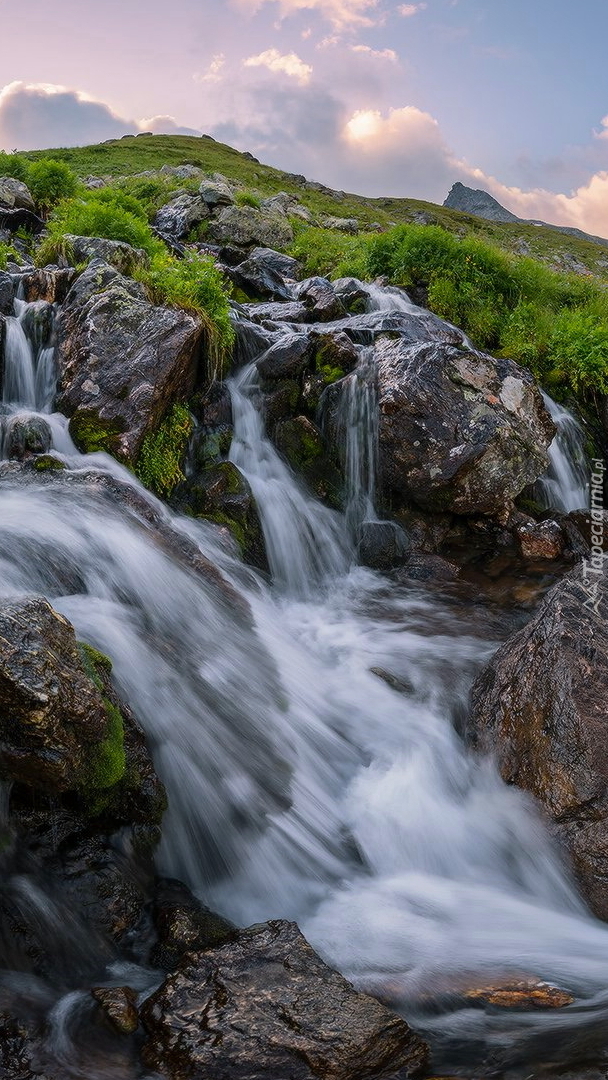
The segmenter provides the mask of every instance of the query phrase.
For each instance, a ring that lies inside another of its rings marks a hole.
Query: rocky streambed
[[[296,261],[235,232],[221,208],[223,232],[212,250],[242,292],[232,311],[237,343],[228,379],[210,384],[203,322],[192,315],[154,305],[129,275],[124,246],[86,238],[81,267],[21,268],[0,276],[3,405],[0,477],[0,646],[1,818],[0,1065],[8,1078],[200,1078],[376,1080],[419,1075],[544,1075],[605,1065],[608,949],[606,918],[606,578],[596,572],[592,605],[583,559],[590,560],[589,490],[580,429],[553,407],[524,368],[477,352],[461,332],[382,284],[303,278]],[[191,437],[167,505],[142,487],[131,471],[176,406],[188,408]]]

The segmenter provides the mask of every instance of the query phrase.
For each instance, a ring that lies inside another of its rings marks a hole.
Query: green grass
[[[175,404],[158,428],[144,439],[136,468],[137,476],[145,486],[161,497],[167,497],[184,478],[182,467],[190,437],[194,426],[192,418],[187,408],[180,404]]]

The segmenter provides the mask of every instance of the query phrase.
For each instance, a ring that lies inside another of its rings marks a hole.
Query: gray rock
[[[301,204],[299,200],[295,195],[285,192],[280,192],[275,195],[267,199],[263,200],[262,205],[265,209],[276,211],[286,216],[293,216],[298,217],[310,224],[314,222],[314,218],[311,212]]]
[[[6,426],[3,449],[4,456],[10,460],[23,460],[34,455],[45,454],[50,450],[52,440],[51,431],[47,422],[41,417],[33,415],[17,415],[9,419]]]
[[[14,301],[16,293],[15,285],[12,276],[5,271],[0,271],[0,315],[10,315],[13,313]]]
[[[280,1077],[298,1080],[379,1080],[399,1072],[402,1077],[417,1075],[425,1066],[429,1050],[404,1022],[376,1001],[356,992],[344,978],[326,966],[314,952],[293,923],[273,922],[242,932],[238,941],[215,950],[192,955],[143,1006],[142,1017],[149,1034],[142,1056],[148,1067],[166,1072],[172,1080],[188,1075],[193,1080],[214,1076],[214,1080],[267,1080]]]
[[[309,336],[305,334],[293,334],[282,339],[270,346],[257,361],[257,368],[260,375],[265,379],[281,379],[297,377],[305,370],[312,354],[312,342]]]
[[[519,222],[519,218],[504,207],[488,193],[480,189],[472,189],[457,181],[453,186],[443,205],[449,208],[454,209],[490,220],[503,223],[512,222]]]
[[[326,322],[338,320],[347,316],[347,310],[335,291],[332,284],[326,278],[318,277],[313,277],[300,282],[295,289],[296,299],[304,302],[309,310],[309,317],[311,321]]]
[[[248,206],[228,206],[220,211],[219,216],[209,225],[209,235],[220,244],[234,244],[244,247],[252,245],[267,247],[287,247],[293,240],[293,231],[285,216],[272,211],[263,210]]]
[[[255,260],[258,264],[266,266],[287,280],[296,281],[300,279],[302,271],[302,265],[298,260],[286,254],[274,250],[270,248],[260,247],[256,247],[250,253],[249,258]]]
[[[4,207],[8,209],[23,209],[34,212],[36,208],[34,200],[27,186],[21,181],[11,177],[0,177],[0,207]]]
[[[588,902],[598,917],[608,920],[608,783],[608,578],[603,567],[589,572],[579,568],[556,585],[546,596],[532,621],[504,644],[474,684],[468,734],[480,751],[494,754],[504,780],[530,792],[541,804],[553,825],[553,831],[569,853]]]
[[[540,392],[531,375],[511,362],[439,343],[405,344],[401,341],[382,338],[374,345],[378,375],[380,469],[385,497],[412,501],[423,510],[464,514],[491,514],[503,510],[521,491],[547,469],[547,449],[554,435],[554,426],[544,406]]]
[[[356,235],[359,230],[359,224],[357,219],[349,218],[344,218],[329,216],[324,216],[321,220],[322,226],[327,229],[331,229],[341,231],[351,235]]]
[[[259,259],[252,253],[249,258],[240,263],[234,268],[227,268],[225,272],[229,278],[245,292],[249,297],[254,298],[275,300],[279,299],[286,300],[292,300],[292,290],[285,282],[282,276],[265,261]]]
[[[141,249],[136,249],[124,242],[95,237],[84,237],[67,234],[66,239],[72,246],[76,263],[88,263],[99,258],[124,274],[130,274],[139,266],[147,265],[149,258],[145,251]]]
[[[234,204],[235,199],[231,188],[225,179],[217,180],[204,180],[201,184],[199,191],[202,198],[209,207],[214,208],[220,206],[229,206]]]
[[[142,288],[101,261],[94,261],[72,287],[63,307],[58,329],[59,409],[71,418],[70,431],[82,450],[104,449],[129,462],[136,460],[146,434],[155,428],[174,401],[188,396],[194,389],[203,324],[199,318],[182,311],[155,306],[148,302]]]
[[[175,240],[185,239],[191,230],[209,217],[210,212],[207,204],[201,196],[184,194],[174,199],[159,210],[154,218],[154,225],[160,234]]]
[[[408,537],[397,523],[389,521],[364,521],[359,529],[357,540],[357,550],[359,561],[362,565],[381,570],[387,570],[396,566],[403,561],[410,546]]]

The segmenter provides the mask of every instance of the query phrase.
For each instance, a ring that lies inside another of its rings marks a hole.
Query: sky
[[[18,7],[9,0],[0,0],[0,146],[7,150],[87,144],[142,130],[210,134],[271,164],[342,189],[369,195],[402,196],[442,202],[455,180],[488,190],[514,213],[608,236],[608,0],[425,0],[170,0],[52,0],[22,0]]]

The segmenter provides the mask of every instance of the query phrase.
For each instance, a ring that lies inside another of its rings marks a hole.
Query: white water
[[[353,533],[363,522],[376,520],[375,500],[378,463],[378,434],[379,422],[377,385],[373,349],[362,349],[356,369],[342,380],[342,391],[336,419],[344,454],[344,474],[346,483],[345,502],[345,515],[347,523]]]
[[[549,449],[549,457],[550,463],[548,473],[537,483],[537,496],[541,505],[548,509],[553,509],[565,513],[589,507],[589,467],[585,452],[585,433],[580,424],[568,410],[554,401],[548,395],[542,394],[545,404],[557,428],[557,433]]]
[[[558,1033],[588,1023],[590,1007],[608,1016],[608,929],[587,915],[529,799],[503,784],[491,765],[469,756],[453,726],[454,713],[463,709],[472,677],[497,644],[479,605],[459,606],[352,566],[348,524],[303,492],[268,440],[256,405],[255,371],[248,367],[231,384],[236,429],[231,459],[244,471],[258,501],[275,584],[270,588],[217,547],[212,534],[202,523],[173,519],[248,600],[254,618],[251,626],[213,581],[206,581],[163,549],[134,510],[118,506],[91,482],[20,485],[8,475],[0,481],[0,592],[4,595],[43,594],[76,625],[78,634],[111,656],[118,687],[143,724],[170,800],[159,858],[159,869],[187,880],[208,903],[243,923],[281,916],[298,919],[317,950],[363,988],[386,992],[436,1037],[456,1037],[465,1045],[483,1038],[496,1047],[523,1046],[528,1033]],[[499,1015],[468,1009],[431,1016],[420,1012],[420,1000],[461,982],[478,982],[509,972],[545,978],[573,990],[581,1007],[553,1014]],[[68,1059],[77,997],[63,998],[50,1021],[59,1056]],[[382,668],[410,690],[399,694],[371,671]],[[102,455],[81,458],[69,458],[81,470],[106,463]]]

